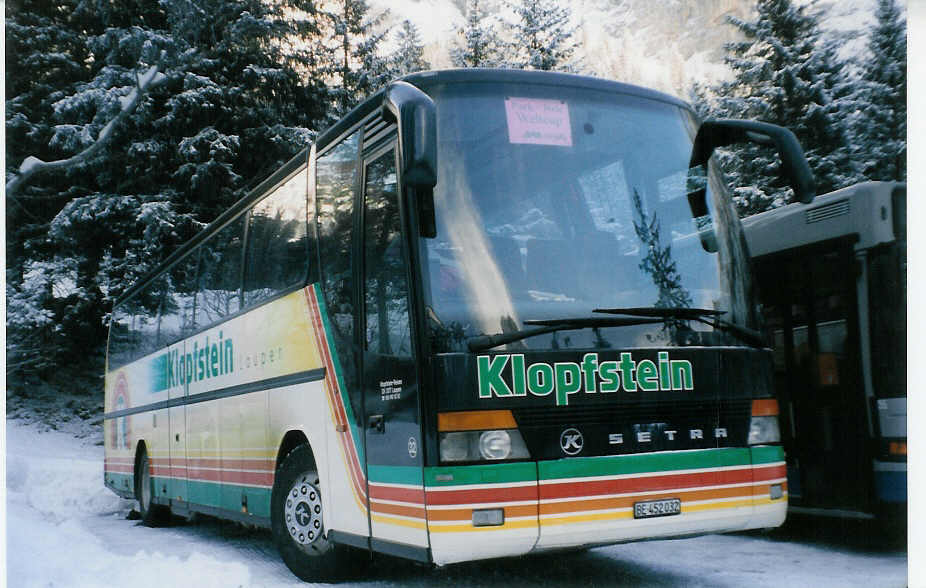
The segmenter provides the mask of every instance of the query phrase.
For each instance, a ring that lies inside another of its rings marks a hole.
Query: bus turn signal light
[[[762,445],[767,444],[780,443],[780,432],[778,420],[779,410],[777,400],[773,398],[753,399],[748,440],[748,445]]]
[[[511,410],[483,410],[481,411],[467,411],[438,413],[438,432],[504,429],[513,429],[518,428]]]
[[[889,454],[893,456],[907,456],[907,446],[906,442],[900,441],[891,441],[888,446]]]
[[[765,398],[763,399],[754,399],[752,403],[752,409],[751,416],[779,416],[779,409],[777,401],[775,398]]]

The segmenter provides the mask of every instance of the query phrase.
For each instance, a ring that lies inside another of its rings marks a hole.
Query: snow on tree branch
[[[103,147],[111,138],[117,126],[130,115],[134,112],[144,94],[164,81],[167,77],[159,71],[160,65],[165,56],[166,52],[162,51],[158,63],[152,66],[140,76],[136,74],[136,87],[127,95],[120,98],[120,112],[102,128],[95,142],[84,150],[68,158],[47,162],[41,160],[33,156],[26,157],[20,167],[18,174],[6,184],[6,192],[8,196],[13,195],[38,173],[58,169],[63,169],[87,160]]]

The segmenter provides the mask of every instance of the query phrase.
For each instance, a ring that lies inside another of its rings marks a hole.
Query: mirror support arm
[[[704,121],[698,131],[692,153],[690,168],[708,164],[708,160],[715,149],[735,143],[749,142],[776,147],[782,162],[782,168],[788,178],[796,199],[804,203],[810,203],[814,198],[816,189],[813,175],[800,144],[795,135],[788,129],[777,125],[755,121],[728,119],[709,119]]]

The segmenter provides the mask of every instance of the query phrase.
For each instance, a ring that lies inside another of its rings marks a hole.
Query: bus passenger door
[[[183,402],[188,392],[188,385],[178,382],[178,385],[172,386],[169,390],[170,407],[168,408],[169,428],[169,465],[167,489],[167,494],[159,493],[160,497],[168,498],[173,501],[181,501],[185,503],[189,501],[188,490],[188,477],[186,447],[186,407]],[[176,352],[180,358],[184,358],[184,343],[180,342],[169,348],[169,353]]]
[[[394,144],[364,157],[363,180],[362,237],[362,382],[364,402],[366,459],[371,545],[374,550],[415,557],[414,547],[427,548],[428,544],[424,507],[422,443],[419,416],[418,384],[412,343],[405,255],[401,227],[396,166],[396,152]]]
[[[866,406],[860,366],[860,351],[857,309],[855,261],[851,241],[840,241],[772,257],[757,264],[766,321],[774,336],[776,390],[782,410],[782,440],[788,456],[789,493],[795,506],[864,510],[869,507],[871,482]]]

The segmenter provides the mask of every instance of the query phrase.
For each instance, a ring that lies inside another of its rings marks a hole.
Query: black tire
[[[137,469],[135,473],[135,492],[140,518],[143,524],[150,527],[163,526],[170,518],[169,508],[163,505],[153,504],[152,499],[154,492],[151,482],[149,460],[146,450],[143,448],[139,457]]]
[[[296,576],[305,581],[322,581],[329,582],[343,579],[346,575],[348,550],[327,540],[323,521],[320,485],[311,450],[308,445],[301,445],[288,454],[276,473],[271,499],[271,524],[274,541],[285,564]]]

